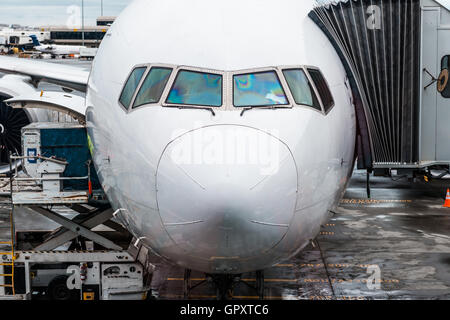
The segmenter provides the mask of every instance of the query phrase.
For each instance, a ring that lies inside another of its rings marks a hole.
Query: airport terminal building
[[[98,47],[110,26],[114,21],[116,17],[98,17],[97,20],[96,26],[85,26],[84,30],[80,28],[69,28],[66,26],[43,26],[40,28],[42,32],[49,32],[50,36],[50,41],[56,44],[67,45],[85,45],[89,47]]]

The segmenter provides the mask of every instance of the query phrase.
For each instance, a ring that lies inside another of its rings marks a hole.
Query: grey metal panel
[[[436,160],[450,160],[450,98],[446,98],[438,92],[436,104],[437,108],[437,122],[436,139],[437,143],[436,152]],[[450,30],[438,30],[438,50],[437,54],[438,70],[437,74],[441,73],[441,61],[443,57],[450,54]]]
[[[425,90],[423,88],[433,80],[426,72],[422,72],[422,105],[420,115],[420,161],[431,161],[436,159],[436,101],[437,91],[434,85]],[[438,74],[436,61],[437,53],[437,30],[440,12],[439,8],[429,9],[422,10],[422,19],[423,23],[422,28],[422,65],[421,69],[425,69],[433,75]]]
[[[117,262],[129,262],[134,260],[127,251],[120,251],[94,251],[90,252],[86,251],[17,251],[16,263],[26,263],[24,262],[36,263],[41,262],[46,263],[55,262],[59,263],[68,262]]]

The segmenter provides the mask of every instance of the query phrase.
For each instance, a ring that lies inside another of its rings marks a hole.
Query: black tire
[[[52,300],[61,301],[76,300],[80,300],[80,294],[79,290],[74,289],[72,290],[68,289],[67,285],[67,281],[68,277],[66,276],[56,276],[50,283],[47,290],[48,297]]]

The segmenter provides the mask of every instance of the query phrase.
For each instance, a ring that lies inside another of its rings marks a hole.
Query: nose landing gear
[[[192,290],[203,284],[208,282],[212,282],[215,287],[216,291],[216,296],[217,300],[228,300],[233,299],[233,293],[234,289],[237,285],[241,283],[252,289],[258,295],[259,299],[264,300],[264,272],[261,270],[256,272],[255,285],[252,285],[247,282],[252,281],[254,279],[242,279],[240,275],[216,274],[206,274],[206,278],[193,286],[191,280],[191,275],[192,271],[190,269],[186,269],[184,275],[184,299],[190,299]]]

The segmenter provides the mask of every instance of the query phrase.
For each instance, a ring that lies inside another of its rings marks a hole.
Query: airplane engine
[[[34,93],[38,91],[28,82],[30,78],[25,76],[11,75],[6,75],[0,79],[0,174],[10,172],[9,159],[9,152],[22,154],[21,129],[25,126],[33,122],[42,122],[49,121],[48,111],[41,109],[14,109],[6,104],[5,100],[24,94]]]

